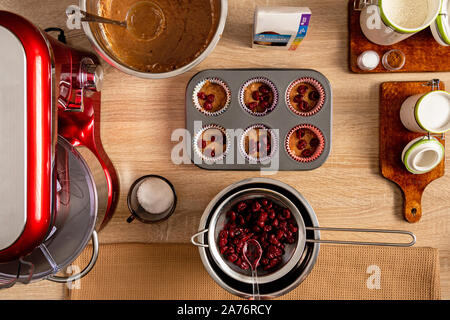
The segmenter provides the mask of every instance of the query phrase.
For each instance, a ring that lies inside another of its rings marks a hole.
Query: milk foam
[[[421,27],[425,22],[427,20],[429,7],[428,0],[383,0],[383,8],[386,15],[389,19],[397,25],[403,28],[410,29],[415,29]]]

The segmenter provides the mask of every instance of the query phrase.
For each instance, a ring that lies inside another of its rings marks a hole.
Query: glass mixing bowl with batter
[[[120,21],[127,21],[127,28],[109,24],[82,23],[84,30],[100,55],[109,63],[125,72],[146,78],[164,78],[185,72],[200,62],[210,53],[217,43],[223,30],[227,13],[227,0],[95,0],[80,0],[80,9],[104,17]]]

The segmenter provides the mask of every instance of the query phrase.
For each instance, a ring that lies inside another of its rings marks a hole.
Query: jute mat
[[[295,289],[279,299],[310,300],[326,300],[417,299],[423,300],[440,299],[439,258],[437,249],[427,248],[403,248],[355,246],[322,245],[320,251],[317,263],[308,278]],[[196,247],[186,244],[113,244],[100,246],[100,256],[95,268],[84,278],[72,284],[72,289],[67,291],[67,298],[75,300],[117,300],[140,300],[144,299],[157,300],[220,300],[239,299],[218,286],[205,270]],[[73,265],[83,268],[90,260],[90,249],[86,249]]]

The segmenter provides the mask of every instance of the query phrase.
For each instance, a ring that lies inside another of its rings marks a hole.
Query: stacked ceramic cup
[[[450,93],[439,90],[424,94],[420,94],[408,97],[402,105],[400,112],[400,117],[403,124],[409,131],[426,134],[413,140],[404,148],[402,155],[402,161],[408,171],[414,174],[421,174],[429,172],[438,166],[444,158],[444,147],[440,141],[432,136],[437,134],[444,135],[450,128]]]
[[[450,0],[442,0],[442,7],[440,12],[435,22],[430,25],[432,33],[435,39],[440,45],[445,46],[450,46],[450,15],[449,17],[450,9]]]

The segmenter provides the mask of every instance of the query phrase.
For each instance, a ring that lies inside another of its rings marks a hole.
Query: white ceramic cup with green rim
[[[391,45],[397,43],[430,26],[436,19],[441,10],[442,0],[366,0],[362,3],[366,5],[361,10],[360,23],[362,31],[367,38],[372,42],[381,45]]]
[[[414,174],[423,174],[431,171],[439,165],[443,159],[445,154],[444,146],[434,137],[423,136],[412,140],[404,149],[401,156],[402,161],[408,171]]]
[[[408,97],[403,103],[400,110],[400,118],[404,126],[410,131],[420,133],[426,133],[441,134],[450,130],[450,93],[444,91],[438,90],[423,94],[419,94]]]
[[[445,46],[450,46],[450,15],[449,17],[450,9],[450,0],[443,0],[441,11],[436,19],[434,23],[432,23],[430,27],[433,35],[435,39],[440,45]]]

